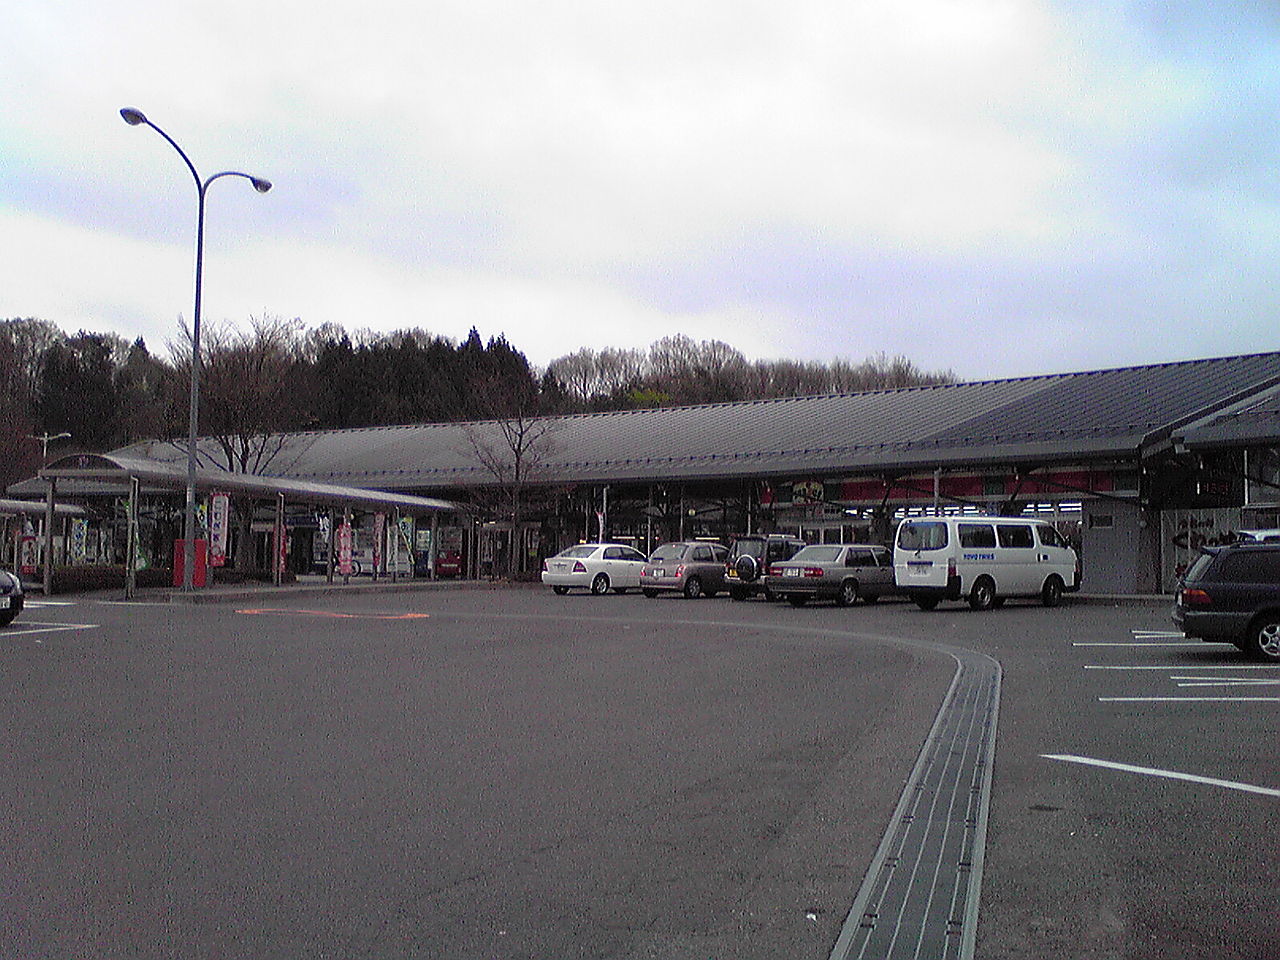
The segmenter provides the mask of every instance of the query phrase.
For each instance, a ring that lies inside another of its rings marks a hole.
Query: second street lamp
[[[222,177],[239,177],[249,180],[257,192],[266,193],[273,186],[267,180],[237,171],[222,171],[202,180],[191,160],[178,144],[163,130],[153,123],[139,110],[127,107],[120,110],[121,117],[131,126],[144,125],[149,126],[164,138],[179,154],[193,176],[198,192],[194,303],[191,337],[191,377],[188,424],[187,473],[184,533],[184,563],[182,589],[186,593],[193,590],[193,572],[195,564],[196,511],[196,483],[200,365],[201,295],[205,199],[209,184]]]

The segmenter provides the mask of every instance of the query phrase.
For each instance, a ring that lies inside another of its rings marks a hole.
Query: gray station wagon
[[[725,569],[728,550],[720,543],[697,541],[665,543],[654,550],[641,573],[640,583],[643,594],[651,598],[664,591],[680,591],[688,598],[695,599],[701,596],[712,597],[726,588]]]
[[[896,593],[892,556],[883,546],[859,544],[823,544],[807,546],[788,560],[770,565],[765,585],[771,592],[783,596],[793,605],[800,606],[812,599],[832,599],[840,606],[849,606],[859,599],[871,604],[884,595]]]

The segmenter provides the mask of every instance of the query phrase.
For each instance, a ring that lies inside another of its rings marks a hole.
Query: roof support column
[[[335,564],[336,520],[336,511],[331,506],[328,510],[328,524],[326,557],[326,578],[329,585],[333,583]]]
[[[56,479],[49,477],[46,497],[44,527],[43,592],[46,597],[52,594],[55,512]]]
[[[279,587],[283,581],[283,570],[287,556],[287,533],[285,525],[285,498],[283,493],[277,494],[273,544],[274,549],[273,566],[273,583]]]
[[[139,538],[138,525],[140,490],[140,480],[132,475],[129,479],[129,494],[127,506],[124,595],[125,600],[132,600],[136,594],[137,580],[138,542]]]

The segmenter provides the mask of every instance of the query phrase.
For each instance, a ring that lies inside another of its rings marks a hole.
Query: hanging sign
[[[373,571],[375,575],[382,571],[382,557],[386,515],[378,512],[374,517]]]
[[[229,495],[225,493],[213,493],[210,499],[209,512],[209,564],[214,567],[223,567],[226,563],[226,554],[228,543],[229,517]]]
[[[351,524],[344,520],[337,529],[337,572],[343,576],[351,575],[353,568],[352,562],[353,554],[353,533]]]

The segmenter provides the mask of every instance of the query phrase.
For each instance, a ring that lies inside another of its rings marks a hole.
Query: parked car
[[[871,604],[884,595],[896,592],[892,556],[883,546],[850,544],[807,545],[787,561],[770,565],[765,584],[770,591],[785,597],[793,606],[801,606],[812,599],[830,599],[840,606],[850,606],[859,599]]]
[[[691,600],[702,596],[713,597],[726,587],[725,566],[729,550],[719,543],[699,541],[666,543],[656,548],[641,572],[640,585],[645,596],[652,598],[664,591],[678,591]]]
[[[21,611],[24,605],[24,595],[22,585],[18,575],[0,568],[0,626],[8,625]]]
[[[551,586],[556,594],[563,595],[573,588],[585,589],[596,595],[603,595],[611,590],[620,594],[631,588],[640,586],[640,576],[646,562],[644,554],[628,545],[607,543],[574,545],[543,561],[541,577],[543,583]]]
[[[726,566],[726,577],[729,595],[733,600],[743,600],[761,593],[770,601],[777,598],[766,586],[765,578],[770,565],[790,558],[806,546],[805,541],[793,536],[778,534],[741,535],[732,542]]]
[[[1172,614],[1173,622],[1188,636],[1211,642],[1230,642],[1254,657],[1271,662],[1280,662],[1280,543],[1236,543],[1220,547],[1205,547],[1181,580]]]

